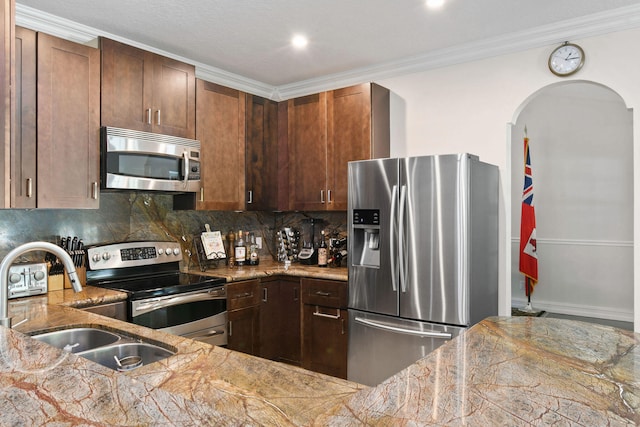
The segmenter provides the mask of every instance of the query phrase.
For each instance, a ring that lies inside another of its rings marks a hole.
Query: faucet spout
[[[73,261],[67,252],[57,245],[47,242],[41,242],[37,241],[23,244],[10,251],[5,257],[0,264],[0,326],[11,328],[11,318],[8,317],[8,279],[9,267],[23,254],[34,251],[44,251],[49,252],[57,256],[62,262],[68,275],[73,288],[76,293],[82,291],[82,286],[74,266]]]

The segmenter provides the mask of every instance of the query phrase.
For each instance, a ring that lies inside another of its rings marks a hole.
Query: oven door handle
[[[136,304],[132,305],[132,317],[134,317],[156,310],[171,306],[184,304],[201,301],[220,299],[226,299],[226,297],[220,295],[215,291],[208,291],[206,292],[202,292],[185,295],[180,295],[154,299]]]

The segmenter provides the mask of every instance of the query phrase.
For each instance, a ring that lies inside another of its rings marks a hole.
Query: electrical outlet
[[[256,236],[256,244],[258,249],[262,249],[262,237],[258,236]]]

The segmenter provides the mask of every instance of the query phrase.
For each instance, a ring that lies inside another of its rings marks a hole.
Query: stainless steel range
[[[144,326],[216,345],[227,345],[227,318],[225,278],[179,272],[179,263],[182,258],[179,244],[174,242],[152,241],[127,242],[100,244],[87,247],[87,257],[89,261],[87,272],[87,285],[123,291],[128,294],[128,320],[133,323]]]

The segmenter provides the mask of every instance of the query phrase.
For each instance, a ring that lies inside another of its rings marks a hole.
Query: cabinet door
[[[153,89],[153,54],[149,52],[108,39],[102,37],[101,42],[102,63],[101,114],[102,125],[148,132],[152,132],[152,115],[151,104]]]
[[[296,278],[282,278],[261,279],[262,299],[260,310],[260,356],[272,360],[280,361],[300,366],[301,358],[301,314],[300,291],[300,280]]]
[[[347,357],[348,331],[347,310],[305,304],[303,316],[304,331],[303,346],[302,367],[313,371],[347,379]]]
[[[10,207],[10,192],[9,187],[10,179],[10,142],[12,138],[12,110],[14,106],[13,94],[16,92],[11,90],[12,80],[12,69],[14,38],[14,20],[15,4],[14,0],[0,0],[0,208]]]
[[[12,125],[13,131],[11,154],[11,208],[35,208],[37,191],[36,182],[37,173],[36,162],[36,32],[25,28],[15,27],[15,113]]]
[[[289,186],[289,208],[293,210],[325,210],[327,197],[326,188],[327,147],[326,140],[326,93],[316,94],[294,99],[288,101]]]
[[[327,170],[328,182],[327,186],[330,193],[330,198],[327,208],[333,210],[347,210],[347,166],[349,161],[371,159],[371,100],[369,83],[346,88],[332,91],[328,95],[328,159]]]
[[[259,355],[259,344],[260,340],[259,335],[259,306],[254,306],[228,312],[228,348],[234,350],[253,355]]]
[[[246,108],[246,189],[247,193],[246,204],[247,210],[264,211],[278,209],[278,106],[276,102],[252,95],[247,95]]]
[[[100,100],[100,51],[91,47],[74,43],[41,33],[37,34],[37,98],[38,184],[37,204],[38,208],[98,208]]]
[[[280,281],[276,279],[262,279],[260,284],[262,296],[260,308],[260,357],[271,360],[278,360],[280,353],[280,338],[282,331],[282,319],[280,307],[281,296],[280,295]]]
[[[154,54],[153,69],[153,90],[152,111],[153,132],[192,139],[195,137],[196,112],[195,66]]]
[[[245,168],[245,93],[201,80],[197,80],[197,120],[196,137],[201,143],[201,168],[202,196],[197,205],[197,209],[210,210],[245,210],[244,188]]]

